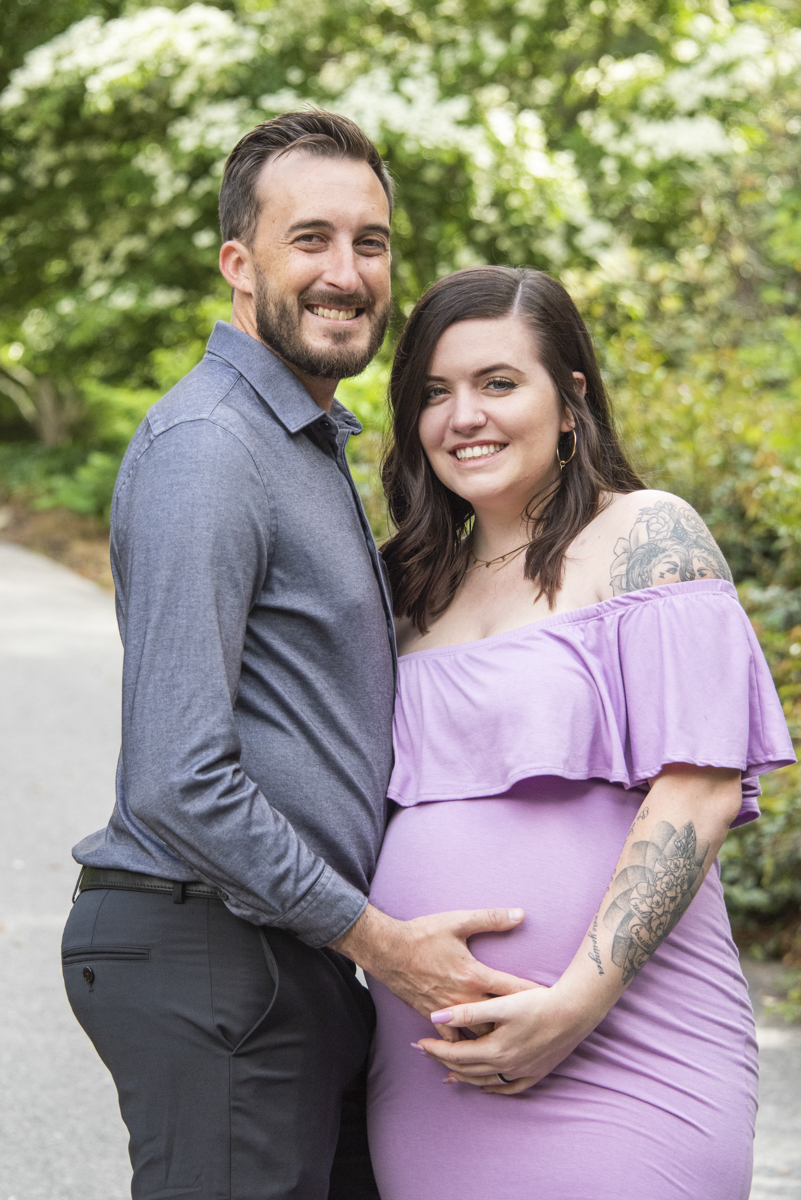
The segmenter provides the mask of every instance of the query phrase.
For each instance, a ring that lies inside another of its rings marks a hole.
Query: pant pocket
[[[150,959],[150,948],[142,946],[106,946],[76,947],[62,950],[62,961],[63,965],[94,961],[146,961]]]
[[[275,1002],[279,986],[278,971],[273,953],[259,927],[235,917],[220,904],[216,910],[209,909],[208,932],[208,961],[212,1021],[216,1034],[229,1052],[238,1053],[267,1018]]]
[[[149,990],[152,984],[151,948],[142,945],[115,944],[95,946],[69,946],[62,949],[62,967],[65,989],[75,1017],[91,1040],[101,1058],[113,1073],[121,1030],[128,1026],[143,987]]]

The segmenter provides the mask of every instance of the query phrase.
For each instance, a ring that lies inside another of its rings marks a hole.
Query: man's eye
[[[373,254],[377,254],[386,252],[388,248],[385,242],[378,239],[367,239],[358,243],[358,250]]]
[[[296,240],[296,244],[313,245],[322,244],[324,239],[319,234],[313,233],[307,233],[309,234],[300,235]]]

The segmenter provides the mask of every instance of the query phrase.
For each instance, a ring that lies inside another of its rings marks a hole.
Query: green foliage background
[[[0,77],[0,492],[38,506],[61,505],[103,517],[107,512],[119,457],[146,408],[199,358],[213,320],[229,314],[228,296],[217,271],[216,193],[226,153],[247,127],[283,109],[309,101],[353,115],[377,141],[398,182],[393,265],[397,325],[426,284],[455,267],[484,262],[535,265],[562,277],[592,326],[626,438],[648,482],[684,495],[705,516],[727,555],[768,655],[794,736],[801,737],[801,182],[801,11],[793,1],[743,4],[714,0],[228,0],[213,5],[112,0],[4,0]],[[788,951],[801,904],[801,813],[798,772],[790,768],[769,780],[763,820],[728,839],[722,865],[730,909],[742,931],[757,930],[771,952]],[[380,360],[340,392],[366,425],[353,450],[354,470],[377,534],[386,528],[376,471],[380,450],[389,343]]]

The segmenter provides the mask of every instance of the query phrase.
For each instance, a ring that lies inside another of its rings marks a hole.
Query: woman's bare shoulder
[[[680,497],[665,491],[648,489],[612,497],[601,517],[608,560],[610,595],[618,595],[648,587],[707,578],[733,579],[727,563],[705,523],[696,511]]]

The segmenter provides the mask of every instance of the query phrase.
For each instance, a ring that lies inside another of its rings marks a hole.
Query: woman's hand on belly
[[[431,1015],[443,1032],[492,1024],[492,1031],[473,1040],[441,1041],[435,1038],[421,1039],[418,1045],[431,1057],[450,1071],[446,1081],[468,1083],[488,1091],[514,1094],[530,1087],[548,1074],[579,1045],[606,1013],[606,1009],[596,1011],[585,1004],[577,1004],[561,980],[551,988],[543,987],[474,1004],[462,1005]],[[508,1085],[499,1080],[499,1074],[513,1079]]]

